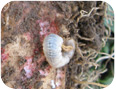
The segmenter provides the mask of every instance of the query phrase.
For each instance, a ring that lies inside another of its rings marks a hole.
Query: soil
[[[22,1],[23,2],[18,1],[16,2],[11,2],[5,5],[1,13],[1,23],[2,27],[1,31],[2,35],[1,46],[2,54],[2,61],[1,59],[2,66],[1,70],[2,78],[3,82],[8,86],[12,88],[18,88],[25,89],[25,88],[29,89],[33,88],[37,89],[44,88],[59,88],[59,89],[64,88],[84,88],[87,86],[84,84],[79,84],[74,81],[75,78],[80,81],[82,82],[83,78],[88,78],[96,75],[96,79],[95,77],[90,81],[96,81],[100,75],[95,73],[99,71],[95,70],[93,74],[90,75],[89,69],[92,67],[95,67],[94,62],[95,64],[94,56],[96,55],[94,52],[100,51],[102,47],[103,42],[102,40],[104,36],[105,29],[103,24],[104,20],[105,11],[106,3],[99,1],[75,1],[77,2],[71,1],[57,2],[53,1],[49,2],[36,2],[28,1],[30,2]],[[49,34],[54,33],[59,35],[66,39],[69,38],[73,38],[75,41],[76,46],[76,50],[74,55],[69,64],[59,69],[55,69],[50,66],[49,66],[43,53],[42,44],[44,37]],[[54,83],[58,82],[60,84],[55,84],[55,87],[51,84],[51,79],[52,81],[53,79]],[[30,72],[29,75],[26,71],[26,66],[29,67]],[[43,27],[42,28],[41,23],[44,23],[47,22],[49,23]],[[57,76],[59,71],[61,76],[60,78],[55,77]],[[43,30],[47,29],[47,31],[46,32],[42,32],[41,28]],[[40,32],[44,33],[44,35],[40,33]]]

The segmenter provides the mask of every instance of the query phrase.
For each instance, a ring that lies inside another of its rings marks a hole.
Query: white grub
[[[54,80],[51,80],[51,85],[52,89],[55,89],[56,88]]]
[[[70,46],[74,47],[73,48],[73,49],[67,52],[62,50],[63,41],[62,37],[59,36],[55,34],[51,34],[47,36],[46,36],[43,43],[43,50],[46,58],[48,62],[51,66],[55,68],[59,68],[62,67],[68,63],[69,63],[70,59],[73,57],[75,49],[75,43],[73,39],[67,40],[65,43],[65,45]]]

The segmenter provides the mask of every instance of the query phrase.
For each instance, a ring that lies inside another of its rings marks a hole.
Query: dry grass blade
[[[101,87],[105,87],[104,88],[108,86],[109,85],[106,85],[98,83],[92,82],[83,81],[79,81],[74,79],[74,83],[75,82],[79,84],[86,84],[93,85]]]

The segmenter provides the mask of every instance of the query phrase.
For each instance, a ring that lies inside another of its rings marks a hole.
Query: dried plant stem
[[[81,10],[80,13],[84,16],[82,17],[87,16],[89,17],[93,11],[94,10],[101,9],[98,7],[93,7],[90,11],[89,13],[85,12],[87,11]],[[87,14],[83,14],[86,13],[87,13]]]
[[[78,34],[76,35],[81,39],[89,41],[93,41],[94,37],[93,38],[89,38],[83,37]]]
[[[76,43],[76,47],[77,45],[76,50],[80,55],[83,59],[83,55],[81,49],[79,47],[77,41]]]
[[[88,85],[86,86],[90,89],[95,89],[93,88]]]
[[[74,78],[74,82],[75,82],[79,84],[87,84],[94,85],[102,87],[104,87],[104,88],[108,86],[108,85],[101,84],[99,83],[91,82],[83,81],[79,81],[75,79]]]
[[[62,48],[63,50],[67,52],[73,49],[73,47],[71,46],[65,46],[63,43]]]
[[[104,37],[104,39],[114,40],[114,37]]]
[[[113,58],[114,54],[115,53],[110,54],[112,55],[104,56],[96,60],[96,64],[97,63],[105,59],[106,59],[110,58],[115,59]]]
[[[87,11],[81,10],[80,13],[81,14],[77,19],[77,23],[79,22],[79,18],[80,19],[83,17],[89,17],[93,11],[94,9],[95,11],[101,8],[97,7],[94,7],[90,10],[89,14]],[[75,15],[73,17],[74,20],[74,17],[77,17],[75,16],[79,14],[77,14]],[[98,12],[97,14],[99,15]]]
[[[99,54],[107,55],[108,56],[112,56],[110,54],[102,52],[96,52]]]

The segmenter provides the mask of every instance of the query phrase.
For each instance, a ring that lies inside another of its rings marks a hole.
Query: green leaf
[[[110,85],[112,82],[114,78],[113,76],[111,77],[109,77],[103,80],[100,80],[100,83],[107,85]]]

